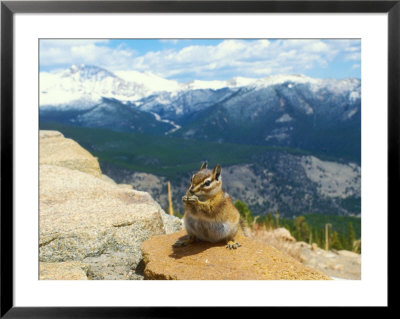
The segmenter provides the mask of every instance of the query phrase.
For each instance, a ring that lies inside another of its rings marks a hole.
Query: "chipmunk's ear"
[[[218,164],[214,169],[212,175],[213,173],[213,175],[216,181],[217,180],[218,182],[221,172],[221,166]]]
[[[203,163],[200,169],[201,170],[206,169],[208,164],[207,161]]]

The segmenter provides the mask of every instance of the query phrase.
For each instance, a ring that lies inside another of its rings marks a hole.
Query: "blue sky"
[[[352,77],[361,78],[361,41],[348,39],[327,40],[323,39],[188,39],[145,39],[141,40],[119,39],[103,39],[83,40],[79,39],[63,40],[42,40],[40,42],[40,71],[50,71],[68,67],[74,64],[82,64],[95,65],[107,69],[112,72],[132,70],[142,72],[150,72],[156,75],[181,82],[186,82],[194,80],[228,80],[237,76],[253,78],[259,78],[279,74],[303,74],[311,77],[322,78],[341,78]]]

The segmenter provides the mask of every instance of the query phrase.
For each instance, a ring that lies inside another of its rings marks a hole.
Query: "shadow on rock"
[[[175,259],[179,259],[185,257],[198,254],[203,252],[210,248],[217,247],[225,246],[227,244],[223,242],[216,243],[212,243],[201,241],[197,239],[196,240],[196,241],[187,245],[188,246],[176,247],[172,246],[173,251],[174,252],[168,256],[171,257]],[[177,239],[180,240],[185,240],[188,238],[188,234]]]

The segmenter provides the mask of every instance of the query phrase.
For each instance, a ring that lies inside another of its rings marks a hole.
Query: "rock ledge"
[[[192,280],[317,280],[327,280],[331,279],[320,272],[309,267],[304,266],[293,258],[286,255],[274,248],[248,238],[242,238],[239,242],[243,245],[236,250],[227,250],[224,244],[214,244],[203,242],[197,242],[186,247],[175,248],[171,245],[178,239],[186,235],[185,230],[167,235],[156,236],[142,243],[141,249],[145,266],[144,273],[145,279]]]

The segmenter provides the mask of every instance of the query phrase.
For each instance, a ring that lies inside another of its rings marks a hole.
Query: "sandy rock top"
[[[77,170],[84,172],[97,177],[101,177],[102,175],[97,158],[93,157],[90,153],[73,140],[65,137],[59,131],[54,131],[40,130],[40,165],[44,164],[65,167],[70,169]]]
[[[283,280],[326,280],[331,279],[318,271],[304,266],[297,261],[274,248],[248,238],[241,238],[240,242],[242,246],[236,250],[229,250],[225,248],[225,244],[214,244],[203,242],[197,242],[186,247],[173,248],[172,244],[178,239],[186,235],[185,230],[169,235],[156,236],[142,243],[142,252],[145,265],[144,275],[146,279],[204,280]]]

